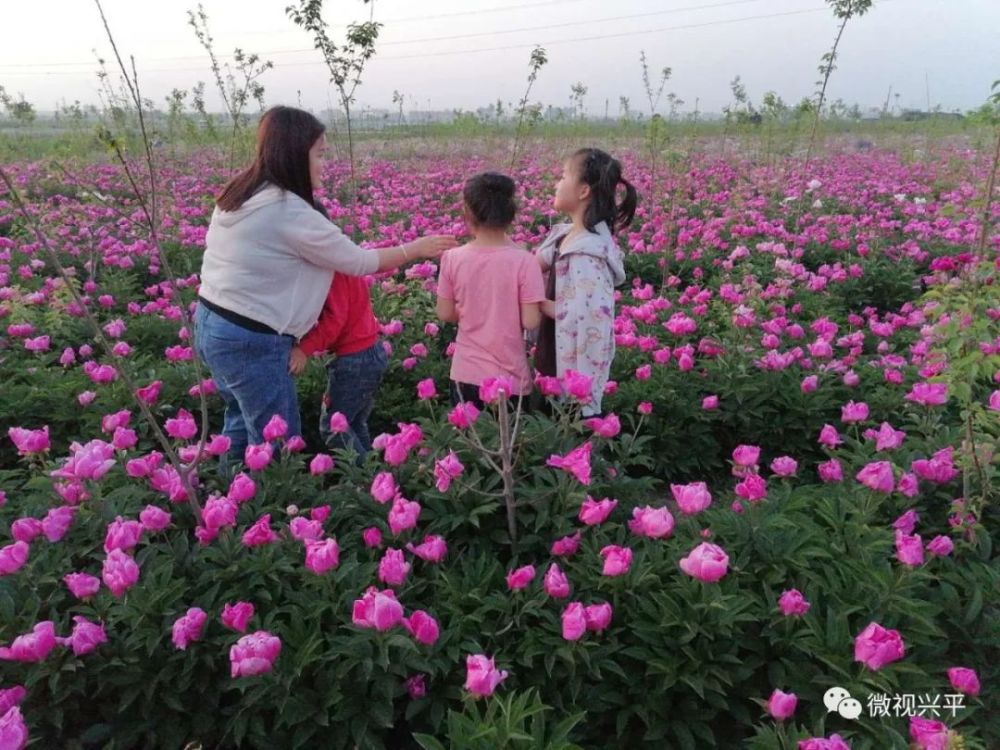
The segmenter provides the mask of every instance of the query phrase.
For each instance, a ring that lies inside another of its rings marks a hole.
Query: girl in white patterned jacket
[[[554,368],[536,357],[536,365],[542,374],[563,377],[570,369],[591,377],[591,400],[583,409],[586,416],[602,413],[601,403],[614,355],[614,288],[625,280],[622,252],[613,234],[629,226],[633,220],[638,198],[635,188],[623,177],[620,162],[603,151],[592,147],[576,151],[565,163],[562,176],[557,184],[553,206],[570,218],[571,222],[554,226],[536,253],[543,270],[555,277],[548,283],[549,301],[542,303],[542,312],[554,321],[555,355]],[[618,186],[625,188],[622,200],[617,202]]]

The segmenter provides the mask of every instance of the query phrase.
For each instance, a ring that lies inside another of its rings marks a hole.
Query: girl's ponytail
[[[581,180],[591,187],[591,199],[584,216],[584,222],[588,230],[593,231],[599,223],[604,222],[612,234],[630,225],[633,219],[638,201],[637,190],[622,175],[620,162],[598,148],[585,148],[576,152],[573,157],[578,160]],[[616,203],[617,190],[619,185],[625,186],[625,196],[621,203]]]
[[[628,227],[633,221],[638,202],[638,194],[634,186],[624,177],[619,177],[619,183],[623,185],[625,189],[625,195],[621,203],[616,206],[615,225],[612,231],[619,231]]]

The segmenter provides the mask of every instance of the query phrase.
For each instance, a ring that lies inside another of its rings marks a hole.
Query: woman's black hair
[[[593,232],[598,223],[605,222],[612,234],[629,226],[633,220],[639,196],[633,185],[623,177],[620,162],[602,150],[595,148],[584,148],[575,152],[571,158],[578,164],[580,180],[591,188],[591,199],[584,216],[584,223],[588,230]],[[625,194],[621,203],[615,203],[618,185],[624,185]]]
[[[515,182],[508,176],[495,172],[485,172],[471,177],[465,184],[463,191],[464,203],[476,225],[486,228],[507,228],[513,221],[518,207],[514,198],[516,189]]]

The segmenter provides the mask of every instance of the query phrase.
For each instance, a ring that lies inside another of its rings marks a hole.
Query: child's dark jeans
[[[323,398],[320,419],[320,432],[327,446],[332,449],[352,448],[362,458],[371,450],[371,438],[368,426],[368,419],[373,409],[375,396],[388,365],[388,356],[381,342],[377,342],[373,346],[352,354],[337,356],[327,365],[328,379],[328,388]],[[345,432],[331,432],[329,421],[331,415],[337,412],[343,414],[349,424]]]

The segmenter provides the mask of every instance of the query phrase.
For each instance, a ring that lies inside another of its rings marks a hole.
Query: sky
[[[590,114],[619,114],[619,97],[629,97],[632,112],[650,110],[641,79],[640,51],[645,51],[653,76],[666,65],[673,69],[657,111],[666,112],[666,93],[673,93],[685,102],[681,109],[716,113],[731,101],[729,82],[739,74],[753,102],[772,89],[790,104],[814,93],[820,56],[831,47],[838,23],[823,0],[552,0],[374,0],[374,19],[384,23],[375,55],[364,72],[355,107],[394,110],[393,92],[404,94],[404,110],[474,109],[497,101],[516,102],[523,96],[532,45],[545,46],[549,62],[540,72],[530,99],[554,106],[570,106],[571,86],[579,82],[588,88],[583,103]],[[1000,0],[876,0],[868,14],[847,23],[827,97],[880,109],[892,87],[891,107],[926,109],[928,100],[946,111],[971,109],[983,104],[1000,72]],[[50,111],[60,102],[98,103],[97,56],[110,57],[110,47],[94,0],[0,0],[3,38],[0,48],[0,84],[13,94],[22,93],[40,111]],[[307,34],[286,18],[285,7],[296,0],[202,0],[218,55],[225,61],[237,46],[275,63],[262,79],[267,104],[285,103],[322,111],[336,98],[326,67]],[[163,107],[167,92],[207,82],[209,108],[221,110],[221,101],[212,89],[208,59],[188,23],[187,11],[197,8],[196,0],[101,0],[121,54],[134,55],[144,95]],[[334,39],[341,39],[347,22],[367,20],[371,7],[360,0],[327,0],[324,15]]]

